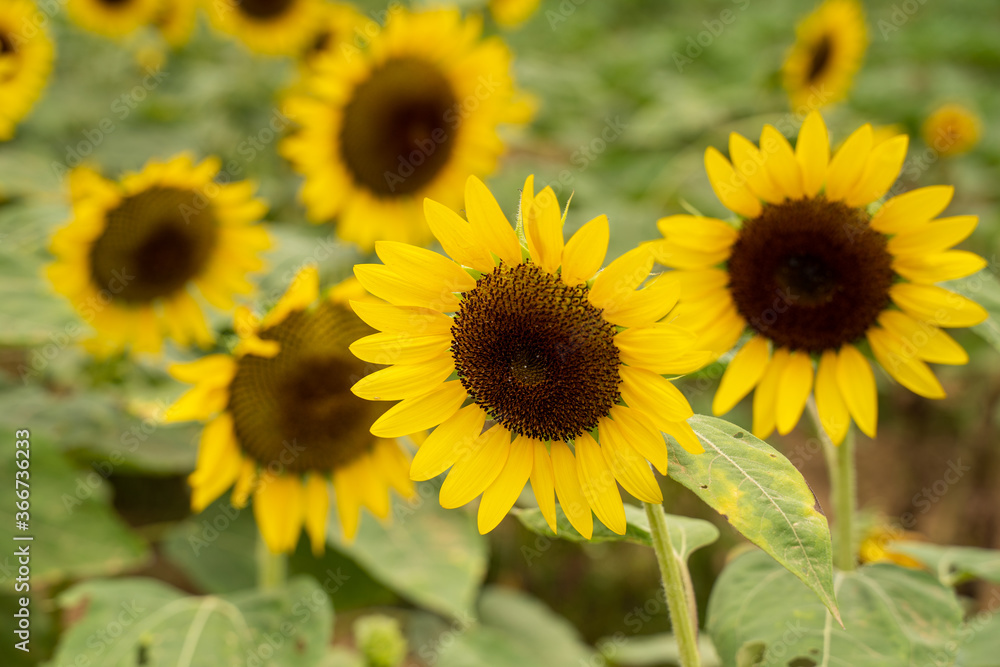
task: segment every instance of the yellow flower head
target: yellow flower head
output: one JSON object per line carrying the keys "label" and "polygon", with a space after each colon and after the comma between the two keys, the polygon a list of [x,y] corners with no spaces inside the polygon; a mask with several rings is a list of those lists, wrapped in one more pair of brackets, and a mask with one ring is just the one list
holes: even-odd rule
{"label": "yellow flower head", "polygon": [[922,135],[925,143],[940,155],[945,156],[954,156],[967,152],[977,144],[980,138],[981,130],[981,125],[979,117],[967,108],[956,104],[948,104],[937,109],[927,118],[922,128]]}
{"label": "yellow flower head", "polygon": [[406,498],[415,492],[406,472],[410,462],[395,440],[373,437],[367,429],[385,409],[351,394],[350,385],[372,369],[349,353],[348,343],[373,332],[351,310],[347,299],[365,299],[365,293],[353,279],[334,288],[326,297],[320,298],[316,268],[302,269],[280,301],[261,319],[245,308],[238,309],[235,326],[241,341],[232,354],[211,355],[190,363],[174,365],[170,371],[177,380],[197,385],[173,404],[166,416],[169,421],[206,420],[201,439],[197,467],[190,477],[193,511],[200,512],[233,485],[232,504],[240,508],[253,496],[254,514],[262,536],[273,553],[293,551],[304,525],[315,553],[323,552],[330,499],[328,482],[333,481],[341,527],[347,540],[356,534],[362,505],[384,520],[389,517],[391,487]]}
{"label": "yellow flower head", "polygon": [[55,290],[65,296],[100,336],[90,344],[95,353],[112,353],[130,346],[137,352],[159,352],[165,334],[181,345],[210,345],[214,340],[191,288],[197,287],[203,297],[216,308],[231,309],[233,293],[247,293],[253,289],[245,274],[263,267],[258,255],[271,244],[264,228],[253,223],[262,217],[267,207],[253,196],[254,185],[247,182],[219,185],[213,180],[219,170],[219,161],[213,157],[195,165],[189,155],[183,153],[166,162],[150,161],[141,172],[128,175],[119,182],[109,181],[85,166],[74,170],[69,176],[73,215],[71,222],[53,235],[49,246],[57,260],[46,269]]}
{"label": "yellow flower head", "polygon": [[797,26],[797,39],[786,58],[783,69],[783,81],[794,108],[816,109],[844,98],[850,88],[853,77],[859,68],[867,45],[867,36],[862,9],[856,0],[826,0]]}
{"label": "yellow flower head", "polygon": [[506,28],[515,28],[526,22],[537,10],[541,0],[489,0],[489,8],[492,15],[497,24]]}
{"label": "yellow flower head", "polygon": [[505,146],[496,133],[503,122],[525,122],[531,111],[526,104],[515,101],[516,93],[510,75],[511,55],[499,38],[480,39],[481,21],[476,18],[462,19],[457,9],[414,13],[401,9],[391,13],[384,28],[373,36],[365,49],[341,48],[318,60],[304,87],[306,94],[296,94],[287,101],[285,112],[302,127],[282,143],[281,151],[306,178],[301,194],[310,219],[316,223],[337,219],[339,236],[370,250],[378,238],[424,244],[430,235],[420,212],[425,196],[454,206],[460,204],[462,187],[468,174],[485,175],[492,171]]}
{"label": "yellow flower head", "polygon": [[161,11],[161,0],[67,0],[66,7],[70,17],[75,23],[86,30],[111,38],[121,38],[147,25],[152,25]]}
{"label": "yellow flower head", "polygon": [[202,0],[212,25],[221,32],[236,36],[250,51],[268,55],[284,55],[295,56],[301,53],[314,34],[315,29],[323,14],[323,0]]}
{"label": "yellow flower head", "polygon": [[551,187],[535,194],[532,176],[525,183],[519,214],[525,248],[485,184],[470,176],[464,193],[468,221],[432,199],[425,202],[427,223],[450,257],[398,242],[377,242],[376,252],[384,264],[355,266],[356,276],[370,292],[388,303],[352,303],[359,316],[382,333],[361,339],[350,348],[360,359],[393,366],[365,377],[352,388],[358,396],[375,401],[399,401],[375,422],[371,433],[387,438],[436,427],[416,453],[410,473],[414,480],[428,480],[451,468],[440,492],[441,505],[448,508],[462,506],[480,495],[479,530],[488,533],[505,516],[529,479],[545,519],[555,531],[555,497],[574,527],[588,538],[593,530],[591,510],[612,530],[622,535],[627,524],[616,480],[633,496],[655,504],[663,500],[649,463],[663,474],[668,464],[663,430],[691,451],[703,451],[687,420],[693,414],[685,398],[664,376],[689,372],[704,365],[708,354],[693,352],[696,338],[686,330],[660,322],[677,301],[678,282],[671,277],[649,278],[654,256],[646,245],[627,253],[598,274],[608,248],[609,228],[606,215],[590,220],[565,244],[562,212]]}
{"label": "yellow flower head", "polygon": [[14,133],[15,126],[29,113],[46,85],[52,66],[54,55],[53,43],[43,28],[44,22],[34,3],[27,0],[10,0],[0,4],[0,96],[4,101],[0,111],[0,140],[10,139]]}
{"label": "yellow flower head", "polygon": [[965,364],[969,357],[943,329],[976,325],[988,316],[976,303],[934,284],[970,275],[985,266],[985,260],[970,252],[949,249],[972,233],[977,223],[976,215],[934,219],[949,205],[954,188],[936,185],[893,196],[871,215],[869,205],[884,197],[900,172],[909,139],[903,134],[875,144],[870,124],[856,130],[830,160],[828,131],[819,113],[813,112],[804,121],[794,150],[774,127],[765,125],[759,147],[736,133],[730,135],[730,159],[709,147],[704,161],[711,184],[721,201],[741,218],[734,224],[707,217],[671,216],[658,223],[665,239],[656,246],[658,261],[675,269],[684,287],[676,318],[678,324],[704,333],[703,343],[719,355],[732,348],[747,329],[754,335],[731,360],[712,404],[715,414],[725,413],[754,388],[753,431],[763,439],[776,428],[784,435],[797,424],[810,393],[814,393],[821,422],[835,443],[843,441],[852,418],[863,432],[874,438],[877,419],[876,383],[872,369],[859,347],[866,341],[877,362],[899,383],[926,398],[944,398],[944,390],[926,363]]}
{"label": "yellow flower head", "polygon": [[892,546],[894,542],[904,541],[908,542],[921,541],[925,539],[922,534],[882,525],[884,526],[874,526],[867,531],[859,547],[859,557],[862,563],[892,563],[913,569],[923,569],[922,563],[910,556],[893,550]]}

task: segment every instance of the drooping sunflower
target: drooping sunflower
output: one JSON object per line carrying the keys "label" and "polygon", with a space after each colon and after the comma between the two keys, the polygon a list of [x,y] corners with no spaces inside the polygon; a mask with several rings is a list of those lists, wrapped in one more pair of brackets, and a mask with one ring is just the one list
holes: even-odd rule
{"label": "drooping sunflower", "polygon": [[844,98],[849,90],[854,75],[860,67],[867,44],[867,34],[863,12],[857,0],[826,0],[797,26],[795,43],[788,52],[783,68],[783,81],[794,108],[816,109]]}
{"label": "drooping sunflower", "polygon": [[954,104],[947,104],[936,109],[925,121],[922,127],[922,135],[925,143],[940,155],[948,157],[961,154],[968,151],[978,143],[981,131],[980,127],[981,123],[977,115],[962,105]]}
{"label": "drooping sunflower", "polygon": [[474,17],[463,19],[457,9],[412,13],[401,9],[389,15],[386,25],[362,52],[340,50],[319,60],[305,85],[308,93],[289,97],[284,112],[302,127],[282,143],[281,151],[306,178],[301,195],[313,223],[337,219],[339,236],[369,250],[378,238],[423,244],[431,237],[420,211],[425,196],[450,205],[459,205],[464,181],[469,174],[484,175],[492,171],[505,146],[496,133],[502,122],[526,122],[531,108],[518,100],[510,74],[511,55],[499,38],[480,39],[481,20]]}
{"label": "drooping sunflower", "polygon": [[505,516],[529,479],[547,524],[555,531],[555,497],[574,527],[587,538],[593,533],[592,512],[615,533],[625,533],[625,514],[616,481],[637,499],[657,504],[663,499],[649,463],[663,474],[667,467],[666,431],[692,452],[703,450],[687,419],[693,414],[684,395],[662,376],[690,372],[707,362],[707,354],[695,351],[696,338],[686,330],[660,322],[677,300],[679,282],[671,277],[653,278],[641,289],[653,266],[651,250],[644,245],[618,258],[599,274],[609,240],[608,218],[602,215],[585,224],[566,244],[563,239],[563,214],[550,186],[535,194],[532,176],[526,181],[519,210],[526,249],[484,183],[470,176],[464,193],[468,221],[436,201],[425,201],[427,223],[450,257],[399,242],[377,242],[376,250],[384,265],[356,265],[355,275],[370,292],[388,303],[351,303],[361,318],[382,332],[359,340],[350,348],[359,358],[392,366],[363,378],[352,389],[358,396],[375,401],[398,401],[373,424],[372,433],[387,438],[436,427],[416,452],[409,475],[423,481],[451,469],[440,491],[440,503],[447,508],[462,506],[482,494],[478,517],[479,531],[488,533]]}
{"label": "drooping sunflower", "polygon": [[490,12],[498,25],[507,28],[514,28],[524,23],[537,11],[541,0],[489,0],[489,6]]}
{"label": "drooping sunflower", "polygon": [[44,29],[38,26],[44,25],[34,3],[27,0],[11,0],[0,5],[0,93],[4,102],[0,111],[0,141],[12,138],[17,123],[29,113],[45,86],[52,68],[54,53],[53,43]]}
{"label": "drooping sunflower", "polygon": [[325,55],[342,51],[356,51],[364,47],[368,38],[363,28],[378,25],[372,20],[367,18],[351,5],[338,2],[327,2],[322,5],[320,17],[312,29],[311,37],[304,45],[300,58],[306,67],[310,67]]}
{"label": "drooping sunflower", "polygon": [[658,261],[676,269],[683,286],[676,323],[705,334],[701,342],[719,355],[731,349],[748,329],[752,336],[731,359],[714,399],[713,412],[726,413],[754,388],[753,432],[764,439],[776,428],[784,435],[797,424],[810,393],[814,393],[822,425],[836,443],[843,441],[852,418],[863,432],[874,438],[877,420],[877,401],[874,371],[862,351],[867,346],[880,365],[899,383],[926,398],[943,398],[945,392],[926,362],[963,365],[968,355],[942,328],[969,327],[984,320],[987,314],[978,304],[934,284],[972,274],[985,266],[985,260],[973,253],[949,248],[970,235],[977,224],[976,215],[934,219],[951,202],[952,186],[928,186],[893,197],[872,212],[871,204],[881,199],[895,181],[905,158],[908,138],[903,134],[874,145],[872,127],[866,124],[853,133],[831,159],[827,129],[818,111],[804,121],[794,150],[775,128],[765,125],[759,147],[736,133],[730,134],[730,161],[712,147],[704,156],[709,179],[720,201],[741,218],[735,225],[709,217],[671,216],[658,222],[665,239],[654,246]]}
{"label": "drooping sunflower", "polygon": [[322,15],[322,0],[203,0],[204,6],[212,24],[218,31],[235,36],[250,50],[260,54],[296,56],[301,53],[314,34],[316,26]]}
{"label": "drooping sunflower", "polygon": [[160,9],[154,20],[154,24],[165,40],[172,47],[177,48],[184,45],[189,41],[196,23],[199,0],[161,0]]}
{"label": "drooping sunflower", "polygon": [[75,23],[86,30],[111,38],[121,38],[144,26],[153,24],[161,10],[162,0],[66,0],[66,7],[70,17]]}
{"label": "drooping sunflower", "polygon": [[271,244],[263,226],[253,225],[267,210],[263,202],[253,198],[254,186],[248,182],[218,184],[213,181],[220,168],[219,159],[209,158],[195,165],[189,155],[181,154],[166,162],[150,161],[140,173],[129,174],[119,182],[109,181],[85,166],[72,171],[69,177],[73,220],[54,234],[49,245],[57,260],[46,269],[55,290],[68,298],[79,313],[99,334],[89,347],[97,353],[110,353],[130,347],[137,352],[159,352],[165,335],[182,345],[209,345],[214,340],[191,288],[196,287],[203,297],[216,308],[227,309],[233,306],[232,295],[253,290],[245,275],[264,266],[258,255]]}
{"label": "drooping sunflower", "polygon": [[317,269],[302,269],[280,301],[261,319],[244,307],[237,309],[235,327],[241,341],[231,353],[213,355],[169,369],[176,379],[196,385],[173,405],[166,415],[167,421],[207,421],[200,440],[197,467],[190,477],[193,511],[200,512],[232,485],[232,505],[243,508],[252,494],[254,515],[263,539],[274,554],[293,551],[304,525],[314,552],[323,552],[332,480],[342,529],[347,540],[356,535],[362,505],[384,520],[390,513],[390,487],[406,498],[415,493],[408,475],[409,459],[394,439],[373,437],[368,429],[385,408],[354,396],[349,387],[372,368],[349,353],[349,343],[374,332],[352,312],[348,299],[365,299],[364,291],[353,279],[333,288],[327,296],[320,299]]}

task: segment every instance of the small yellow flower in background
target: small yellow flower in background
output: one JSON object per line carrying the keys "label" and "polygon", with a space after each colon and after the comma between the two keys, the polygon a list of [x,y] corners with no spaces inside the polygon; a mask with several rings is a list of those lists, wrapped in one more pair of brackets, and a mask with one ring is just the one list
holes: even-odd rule
{"label": "small yellow flower in background", "polygon": [[498,25],[507,28],[515,28],[526,22],[537,10],[541,0],[489,0],[489,6],[490,12]]}
{"label": "small yellow flower in background", "polygon": [[312,28],[311,37],[305,44],[299,59],[308,67],[327,54],[335,54],[344,50],[356,51],[363,46],[368,39],[366,30],[382,29],[375,21],[363,15],[350,4],[335,2],[327,2],[322,5],[320,17]]}
{"label": "small yellow flower in background", "polygon": [[902,541],[924,541],[923,535],[914,532],[906,531],[885,526],[876,526],[867,531],[859,547],[859,557],[862,563],[893,563],[913,569],[923,569],[923,565],[917,560],[907,555],[892,550],[892,543]]}
{"label": "small yellow flower in background", "polygon": [[189,41],[195,27],[196,23],[199,0],[162,0],[159,10],[154,20],[154,25],[169,45],[174,48],[182,46]]}
{"label": "small yellow flower in background", "polygon": [[972,274],[986,266],[984,259],[970,252],[949,249],[973,233],[978,217],[967,215],[935,219],[951,202],[952,186],[928,186],[892,197],[870,216],[869,205],[885,196],[903,164],[909,139],[903,134],[875,144],[870,124],[857,129],[831,159],[827,129],[819,113],[812,112],[803,123],[795,150],[773,126],[765,125],[758,147],[737,133],[730,134],[730,161],[714,148],[706,150],[705,163],[711,185],[724,205],[741,217],[736,225],[712,218],[683,215],[667,217],[658,223],[665,239],[654,246],[660,263],[675,268],[684,288],[673,322],[704,334],[701,343],[719,355],[733,348],[747,329],[754,335],[731,360],[712,403],[715,414],[726,413],[754,388],[753,432],[764,439],[776,428],[784,435],[796,425],[811,393],[815,395],[821,422],[835,443],[841,443],[853,418],[863,432],[874,438],[877,420],[877,399],[874,373],[858,346],[866,340],[877,362],[898,382],[923,397],[944,398],[944,390],[926,363],[966,364],[969,356],[942,328],[970,327],[987,319],[986,310],[970,300],[934,284]]}
{"label": "small yellow flower in background", "polygon": [[925,143],[940,155],[949,157],[967,152],[978,143],[981,133],[981,123],[979,117],[969,109],[957,104],[949,104],[940,107],[927,118],[922,127],[922,135]]}
{"label": "small yellow flower in background", "polygon": [[49,247],[57,259],[46,270],[55,290],[68,298],[81,316],[97,331],[98,337],[88,344],[94,352],[104,355],[131,347],[134,351],[158,353],[165,335],[181,345],[210,345],[214,340],[191,288],[195,287],[208,302],[219,309],[232,309],[234,293],[248,293],[254,288],[245,275],[263,267],[259,254],[271,245],[265,228],[255,224],[267,210],[263,202],[253,198],[254,185],[246,181],[221,185],[213,182],[221,163],[214,157],[195,165],[189,155],[181,154],[166,162],[150,161],[141,172],[127,175],[119,182],[108,181],[86,166],[71,171],[69,178],[73,219],[54,234]]}
{"label": "small yellow flower in background", "polygon": [[323,0],[202,0],[212,25],[221,32],[235,36],[251,51],[262,54],[296,56],[303,52],[307,43],[313,38],[315,29],[323,14]]}
{"label": "small yellow flower in background", "polygon": [[371,368],[350,354],[348,344],[373,331],[352,312],[347,299],[365,299],[365,293],[352,278],[320,298],[318,273],[314,267],[301,270],[281,300],[260,320],[243,307],[237,310],[235,325],[241,340],[232,354],[219,354],[171,367],[170,372],[178,380],[197,385],[169,408],[167,421],[206,420],[200,443],[197,467],[190,477],[193,511],[200,512],[232,485],[232,505],[243,508],[252,494],[254,515],[264,541],[274,554],[293,551],[304,526],[316,554],[324,550],[330,501],[329,481],[333,483],[342,530],[348,540],[356,535],[362,505],[382,519],[389,517],[391,487],[406,498],[415,492],[407,474],[409,460],[394,439],[373,437],[368,429],[385,408],[353,396],[349,387]]}
{"label": "small yellow flower in background", "polygon": [[816,109],[844,98],[848,93],[854,75],[860,67],[867,44],[867,32],[861,7],[856,0],[825,0],[817,9],[803,20],[796,28],[796,41],[787,56],[783,68],[783,81],[794,108]]}
{"label": "small yellow flower in background", "polygon": [[86,30],[111,38],[121,38],[143,27],[154,23],[161,9],[161,0],[67,0],[66,9],[71,19],[78,25]]}
{"label": "small yellow flower in background", "polygon": [[499,38],[480,39],[481,19],[463,19],[457,9],[414,13],[401,9],[390,14],[385,26],[363,50],[340,49],[318,60],[304,86],[306,94],[296,94],[287,101],[285,112],[302,127],[281,143],[281,152],[306,179],[300,194],[312,222],[336,221],[339,236],[370,251],[376,240],[385,239],[424,244],[431,238],[421,212],[425,196],[452,206],[460,205],[464,180],[471,174],[483,176],[493,171],[505,145],[496,132],[500,124],[527,122],[531,107],[519,99],[510,75],[511,54]]}
{"label": "small yellow flower in background", "polygon": [[[44,24],[34,3],[29,0],[9,0],[0,4],[0,96],[4,100],[0,110],[0,140],[10,139],[14,134],[15,127],[30,111],[40,96],[49,78],[54,57],[53,43],[46,31],[38,26]],[[35,28],[31,32],[24,30],[27,25]]]}
{"label": "small yellow flower in background", "polygon": [[399,401],[376,421],[371,432],[380,437],[393,437],[435,427],[415,455],[409,475],[424,481],[451,469],[440,490],[440,503],[447,508],[460,507],[482,495],[478,517],[479,531],[488,533],[507,514],[529,479],[540,509],[552,530],[556,530],[556,497],[575,529],[589,539],[593,529],[591,509],[609,529],[623,535],[627,525],[616,480],[637,499],[659,504],[663,497],[649,464],[665,474],[668,454],[661,430],[670,434],[692,452],[703,451],[687,420],[693,414],[684,395],[662,376],[691,372],[705,364],[708,354],[695,351],[696,337],[686,330],[660,322],[677,302],[678,282],[672,277],[649,278],[654,258],[646,245],[625,254],[599,273],[609,242],[609,222],[603,215],[591,220],[564,244],[562,212],[551,187],[535,194],[533,176],[525,182],[518,219],[526,241],[525,249],[491,193],[479,179],[470,176],[464,193],[468,222],[440,202],[425,201],[427,223],[451,259],[429,250],[397,242],[378,242],[375,248],[384,265],[356,265],[355,275],[370,292],[388,303],[352,302],[357,314],[381,333],[359,340],[350,349],[361,359],[392,366],[365,377],[352,388],[357,395],[375,401]]}

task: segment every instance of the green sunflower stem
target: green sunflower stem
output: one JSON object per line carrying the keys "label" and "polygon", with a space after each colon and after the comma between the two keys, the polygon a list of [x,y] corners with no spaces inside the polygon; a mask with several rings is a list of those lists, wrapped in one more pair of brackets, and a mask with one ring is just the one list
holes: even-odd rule
{"label": "green sunflower stem", "polygon": [[834,444],[821,424],[814,399],[810,397],[808,405],[809,411],[823,445],[831,482],[831,494],[836,520],[833,526],[834,534],[834,563],[839,570],[848,571],[856,569],[857,561],[854,540],[854,527],[856,511],[856,478],[854,429],[849,427],[843,442],[839,445]]}
{"label": "green sunflower stem", "polygon": [[652,541],[660,570],[674,634],[678,644],[681,667],[700,667],[701,663],[698,647],[698,634],[696,605],[690,585],[690,578],[685,561],[675,552],[670,539],[667,518],[660,504],[643,503],[650,525]]}
{"label": "green sunflower stem", "polygon": [[256,551],[257,575],[257,581],[258,589],[264,591],[280,588],[285,582],[287,575],[287,556],[283,554],[275,554],[270,551],[262,536],[258,531]]}

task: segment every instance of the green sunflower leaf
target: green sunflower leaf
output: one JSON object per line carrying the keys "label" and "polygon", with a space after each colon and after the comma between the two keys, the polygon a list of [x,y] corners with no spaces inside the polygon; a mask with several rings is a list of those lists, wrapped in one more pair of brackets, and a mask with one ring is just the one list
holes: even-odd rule
{"label": "green sunflower leaf", "polygon": [[927,573],[891,564],[872,564],[851,572],[838,572],[834,584],[845,625],[840,627],[830,613],[797,578],[759,550],[731,560],[713,589],[707,610],[706,626],[725,665],[738,664],[738,656],[744,647],[756,646],[759,660],[747,663],[764,667],[847,665],[854,667],[881,667],[885,665],[956,665],[958,639],[962,630],[962,609],[952,591]]}
{"label": "green sunflower leaf", "polygon": [[333,627],[333,610],[328,596],[314,580],[299,576],[281,588],[269,591],[249,591],[223,596],[187,596],[181,591],[155,580],[140,578],[89,581],[71,588],[56,599],[63,612],[78,619],[63,636],[52,664],[84,664],[126,667],[145,665],[212,665],[218,667],[233,667],[249,665],[298,666],[318,665],[326,653]]}
{"label": "green sunflower leaf", "polygon": [[[588,540],[579,534],[571,525],[559,505],[556,505],[558,534],[553,533],[538,508],[515,511],[517,518],[529,530],[539,535],[549,538],[557,538],[575,542],[591,542],[596,543],[625,541],[652,547],[649,524],[644,509],[626,503],[625,512],[627,525],[625,535],[617,535],[598,521],[594,525],[593,539]],[[668,514],[667,518],[670,529],[670,535],[674,549],[686,560],[695,550],[713,543],[719,538],[719,532],[716,526],[705,520],[682,516]],[[524,549],[533,548],[526,545]]]}
{"label": "green sunflower leaf", "polygon": [[942,582],[949,585],[954,585],[970,579],[981,579],[995,583],[1000,583],[1000,551],[969,547],[948,546],[917,542],[892,542],[891,551],[902,553],[916,559],[935,572]]}
{"label": "green sunflower leaf", "polygon": [[962,667],[995,667],[997,663],[997,637],[1000,637],[1000,615],[995,612],[999,594],[995,590],[992,598],[987,602],[986,609],[968,619],[961,629],[960,639],[959,656],[956,664]]}
{"label": "green sunflower leaf", "polygon": [[694,456],[668,437],[669,461],[668,475],[689,489],[726,518],[733,527],[803,581],[831,611],[836,619],[840,618],[833,589],[832,550],[829,528],[818,502],[805,480],[792,463],[779,452],[739,427],[717,418],[696,415],[688,421],[707,451]]}

